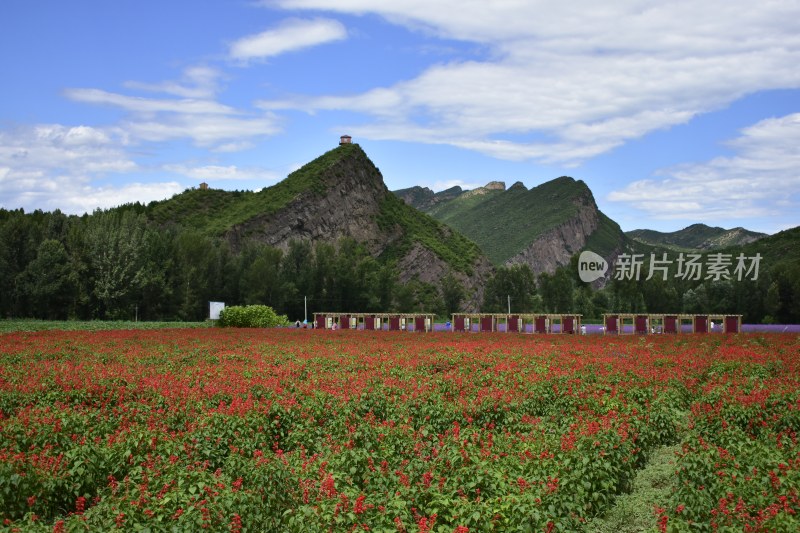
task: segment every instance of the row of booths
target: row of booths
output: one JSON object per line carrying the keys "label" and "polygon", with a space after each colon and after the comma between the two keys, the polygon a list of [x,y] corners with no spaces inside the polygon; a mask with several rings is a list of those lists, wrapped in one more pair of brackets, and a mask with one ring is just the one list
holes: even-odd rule
{"label": "row of booths", "polygon": [[[741,315],[703,314],[645,314],[616,313],[603,315],[602,326],[588,325],[589,333],[601,333],[609,335],[624,334],[666,334],[689,333],[741,333]],[[587,334],[587,326],[581,324],[581,314],[540,314],[457,313],[452,315],[452,321],[443,326],[439,325],[440,330],[458,332],[491,332],[559,334]],[[430,313],[327,313],[314,313],[314,327],[318,329],[349,329],[428,332],[435,330],[435,315]]]}
{"label": "row of booths", "polygon": [[[556,333],[575,334],[581,332],[581,314],[508,314],[486,313],[459,313],[452,315],[452,321],[438,327],[438,330],[460,332],[481,332]],[[318,329],[347,329],[427,332],[435,330],[435,315],[427,313],[349,313],[321,312],[314,314],[314,327]]]}
{"label": "row of booths", "polygon": [[460,313],[452,315],[452,330],[456,332],[491,332],[498,331],[516,333],[554,333],[575,334],[581,331],[581,314],[534,314]]}
{"label": "row of booths", "polygon": [[436,315],[427,313],[332,313],[314,313],[314,327],[318,329],[358,329],[367,330],[412,331],[423,332],[432,331]]}
{"label": "row of booths", "polygon": [[604,334],[637,334],[641,335],[659,333],[669,334],[688,333],[709,333],[713,332],[730,333],[741,333],[742,315],[702,314],[604,314]]}

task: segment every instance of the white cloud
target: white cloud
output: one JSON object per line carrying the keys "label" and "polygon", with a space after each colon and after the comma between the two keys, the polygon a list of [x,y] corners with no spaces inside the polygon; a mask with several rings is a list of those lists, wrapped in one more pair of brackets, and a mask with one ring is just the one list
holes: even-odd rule
{"label": "white cloud", "polygon": [[270,115],[266,115],[259,117],[180,114],[160,117],[156,120],[132,120],[123,122],[120,126],[134,138],[152,142],[161,142],[190,137],[198,146],[217,148],[221,151],[231,151],[237,148],[241,149],[251,146],[241,140],[263,136],[272,135],[280,131],[277,120]]}
{"label": "white cloud", "polygon": [[661,170],[656,174],[664,177],[660,179],[650,179],[635,181],[623,189],[609,193],[608,200],[623,202],[656,218],[675,219],[709,220],[725,218],[772,217],[797,218],[800,198],[800,144],[800,112],[782,117],[764,120],[741,131],[741,135],[727,144],[737,152],[734,156],[716,158],[706,162],[678,166]]}
{"label": "white cloud", "polygon": [[154,113],[165,112],[189,114],[205,114],[209,115],[230,114],[237,113],[233,108],[210,100],[196,99],[158,99],[130,96],[89,88],[75,88],[64,91],[67,97],[76,101],[94,104],[105,104],[121,108],[125,110],[140,113]]}
{"label": "white cloud", "polygon": [[230,46],[229,54],[232,59],[244,61],[272,57],[288,52],[306,48],[334,41],[342,40],[347,37],[347,31],[341,23],[335,20],[318,18],[309,20],[301,19],[288,19],[276,28],[242,38],[234,42]]}
{"label": "white cloud", "polygon": [[58,208],[63,212],[81,214],[85,212],[91,212],[97,208],[106,209],[137,201],[144,204],[157,200],[167,199],[183,191],[184,187],[177,182],[171,181],[169,182],[147,183],[129,183],[119,186],[97,186],[87,185],[71,188],[64,191],[64,184],[59,184],[59,188],[62,192],[63,197],[49,200],[50,209]]}
{"label": "white cloud", "polygon": [[[129,112],[129,116],[120,123],[117,129],[126,143],[138,141],[159,142],[188,138],[199,146],[227,152],[252,147],[251,139],[275,134],[280,131],[279,121],[274,114],[262,112],[256,114],[248,113],[208,98],[153,98],[120,94],[92,88],[75,88],[64,91],[67,97],[76,101],[93,104],[114,106]],[[196,68],[189,70],[186,76],[198,82],[196,87],[188,88],[168,82],[154,85],[127,83],[130,87],[176,94],[200,96],[214,96],[217,74],[209,69]]]}
{"label": "white cloud", "polygon": [[273,182],[277,182],[280,178],[277,173],[265,169],[255,168],[240,168],[235,165],[223,166],[219,165],[189,166],[181,164],[175,164],[173,165],[167,165],[163,168],[170,172],[177,173],[195,180],[212,182],[226,180],[259,180]]}
{"label": "white cloud", "polygon": [[66,213],[81,214],[99,208],[106,208],[134,201],[148,202],[152,200],[166,198],[182,190],[178,182],[152,183],[130,183],[123,185],[98,185],[98,181],[107,181],[110,174],[128,173],[142,170],[118,146],[122,144],[113,131],[107,131],[87,126],[68,127],[56,124],[47,124],[0,132],[0,206],[10,209],[18,208],[52,210],[59,208]]}
{"label": "white cloud", "polygon": [[767,89],[800,87],[800,35],[794,22],[800,18],[800,4],[791,0],[762,3],[756,8],[745,0],[678,0],[667,3],[641,0],[599,3],[592,0],[565,2],[494,0],[489,9],[483,0],[376,2],[369,0],[277,0],[263,3],[284,8],[355,14],[375,13],[394,23],[443,38],[478,43],[486,49],[488,60],[468,61],[461,59],[429,67],[413,79],[351,95],[331,95],[259,102],[264,109],[349,110],[372,116],[372,122],[360,126],[342,125],[361,137],[453,144],[505,159],[531,159],[549,163],[576,164],[654,131],[684,123],[699,114],[718,109],[747,94]]}
{"label": "white cloud", "polygon": [[126,172],[136,169],[136,165],[112,140],[109,133],[100,129],[84,126],[69,127],[56,124],[49,124],[23,128],[12,131],[0,131],[0,166],[10,168],[12,174],[19,172],[26,173],[58,170],[62,172],[80,172],[87,169],[91,172],[103,171],[110,172]]}
{"label": "white cloud", "polygon": [[129,81],[124,84],[127,88],[151,92],[158,92],[189,99],[213,99],[219,90],[218,80],[223,76],[218,69],[205,66],[195,66],[184,69],[182,82],[168,81],[152,84],[133,81]]}

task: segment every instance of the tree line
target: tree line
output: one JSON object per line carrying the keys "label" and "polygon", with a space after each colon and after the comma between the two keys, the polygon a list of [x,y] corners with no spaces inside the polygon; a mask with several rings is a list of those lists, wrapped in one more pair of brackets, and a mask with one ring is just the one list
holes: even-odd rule
{"label": "tree line", "polygon": [[657,276],[647,280],[612,279],[606,286],[598,290],[578,279],[577,254],[569,265],[560,267],[552,274],[543,273],[536,277],[527,265],[500,266],[487,284],[482,310],[486,312],[507,312],[509,296],[512,312],[525,313],[543,312],[554,313],[577,313],[586,318],[600,318],[603,313],[640,313],[741,314],[745,323],[770,323],[793,324],[800,323],[800,265],[795,262],[779,262],[775,267],[763,269],[757,279],[686,280],[681,278],[663,280]]}
{"label": "tree line", "polygon": [[[418,282],[400,283],[393,263],[383,264],[352,239],[343,239],[334,244],[292,241],[284,251],[251,240],[235,250],[227,240],[175,225],[155,225],[136,205],[80,216],[68,216],[60,212],[0,210],[0,316],[50,319],[159,320],[197,321],[207,318],[209,301],[221,301],[231,305],[265,304],[294,320],[304,318],[306,301],[310,312],[328,310],[357,312],[422,311],[445,313],[446,282],[444,293],[434,285]],[[463,289],[456,283],[456,310],[463,297]]]}
{"label": "tree line", "polygon": [[[305,318],[305,301],[309,311],[362,312],[432,312],[444,317],[460,310],[467,295],[456,277],[450,272],[436,285],[415,281],[400,283],[394,263],[379,261],[352,239],[343,239],[334,244],[292,241],[284,251],[251,240],[235,250],[227,240],[177,225],[157,225],[135,204],[82,216],[68,216],[60,212],[0,210],[0,316],[49,319],[202,320],[208,316],[208,301],[223,301],[230,305],[265,304],[294,320]],[[758,280],[730,281],[649,280],[645,281],[613,280],[599,291],[578,280],[576,258],[570,265],[536,276],[527,265],[500,266],[486,284],[481,308],[482,312],[506,312],[510,303],[512,312],[569,312],[597,318],[606,312],[667,312],[743,314],[746,322],[800,323],[800,267],[791,263],[763,271]]]}

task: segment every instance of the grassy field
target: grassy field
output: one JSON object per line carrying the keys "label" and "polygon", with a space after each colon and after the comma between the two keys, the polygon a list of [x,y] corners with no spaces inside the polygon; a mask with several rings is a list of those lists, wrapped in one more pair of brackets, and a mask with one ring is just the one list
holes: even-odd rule
{"label": "grassy field", "polygon": [[213,326],[211,321],[200,322],[169,322],[115,321],[53,321],[29,319],[6,319],[0,321],[0,333],[6,333],[20,331],[62,330],[67,331],[94,331],[127,330],[135,329],[142,330],[176,328],[201,328]]}

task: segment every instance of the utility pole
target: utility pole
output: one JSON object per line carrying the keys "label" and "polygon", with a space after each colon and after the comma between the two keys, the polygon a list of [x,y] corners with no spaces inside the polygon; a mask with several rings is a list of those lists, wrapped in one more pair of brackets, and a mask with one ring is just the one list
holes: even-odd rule
{"label": "utility pole", "polygon": [[510,295],[508,295],[508,312],[509,316],[511,314]]}
{"label": "utility pole", "polygon": [[304,323],[307,323],[307,296],[304,296]]}

